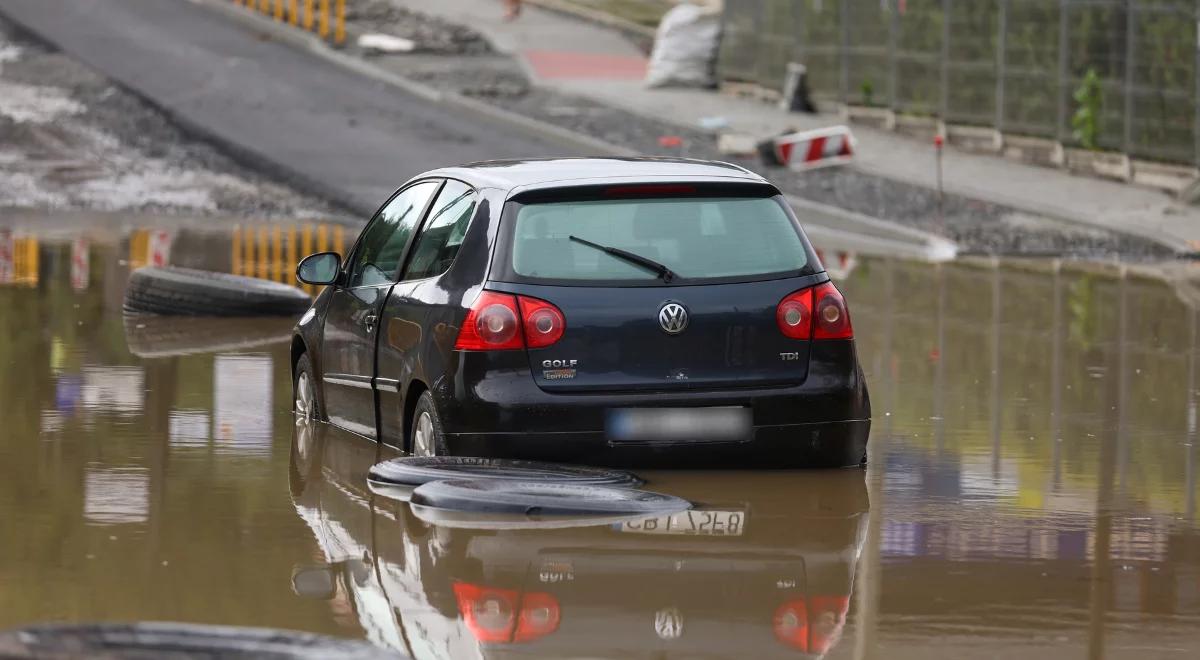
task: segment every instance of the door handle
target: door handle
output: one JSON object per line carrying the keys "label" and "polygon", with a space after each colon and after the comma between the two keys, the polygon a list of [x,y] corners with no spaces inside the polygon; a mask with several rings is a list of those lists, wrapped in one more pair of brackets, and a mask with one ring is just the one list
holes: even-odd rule
{"label": "door handle", "polygon": [[377,315],[373,314],[369,314],[364,317],[364,324],[366,328],[368,333],[373,332],[374,327],[377,320]]}

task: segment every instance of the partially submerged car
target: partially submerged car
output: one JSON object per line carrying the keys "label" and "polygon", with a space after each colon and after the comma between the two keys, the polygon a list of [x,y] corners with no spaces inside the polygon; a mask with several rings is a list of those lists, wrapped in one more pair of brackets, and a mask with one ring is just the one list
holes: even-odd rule
{"label": "partially submerged car", "polygon": [[419,455],[445,454],[542,459],[597,464],[684,465],[851,466],[864,461],[870,422],[870,400],[857,358],[849,312],[780,191],[758,175],[730,164],[679,159],[583,159],[486,162],[431,171],[408,182],[376,213],[344,260],[334,252],[308,256],[298,267],[299,280],[326,287],[296,327],[292,350],[296,411]]}

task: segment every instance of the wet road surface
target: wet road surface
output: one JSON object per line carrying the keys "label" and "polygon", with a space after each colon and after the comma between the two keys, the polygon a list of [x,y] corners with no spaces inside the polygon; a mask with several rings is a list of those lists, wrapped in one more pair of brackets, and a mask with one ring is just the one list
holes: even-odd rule
{"label": "wet road surface", "polygon": [[416,657],[799,657],[824,654],[832,658],[1193,658],[1200,655],[1200,530],[1197,525],[1196,368],[1197,319],[1192,288],[1106,268],[1031,262],[965,262],[936,266],[863,258],[844,264],[838,280],[848,297],[875,410],[869,469],[819,472],[645,472],[650,487],[701,503],[693,518],[581,529],[469,530],[430,525],[405,505],[370,493],[363,476],[385,449],[332,428],[295,426],[291,415],[285,319],[177,322],[167,319],[122,319],[120,305],[126,273],[164,249],[156,231],[173,238],[164,254],[172,262],[273,275],[274,231],[246,225],[236,234],[168,219],[124,217],[73,230],[77,218],[51,218],[40,232],[24,226],[0,230],[16,257],[0,274],[0,464],[0,628],[44,621],[159,619],[280,627],[362,638]]}

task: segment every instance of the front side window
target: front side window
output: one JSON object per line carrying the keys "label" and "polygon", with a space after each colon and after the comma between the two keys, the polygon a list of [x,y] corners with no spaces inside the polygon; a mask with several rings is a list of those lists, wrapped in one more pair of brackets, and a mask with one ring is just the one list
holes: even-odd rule
{"label": "front side window", "polygon": [[437,182],[430,181],[415,184],[397,195],[378,213],[365,230],[351,265],[349,281],[349,287],[378,286],[395,282],[408,243],[419,222],[425,208],[438,186]]}
{"label": "front side window", "polygon": [[[525,204],[518,210],[512,242],[512,270],[522,278],[551,280],[632,281],[657,279],[655,269],[628,257],[629,253],[666,267],[678,280],[695,280],[754,277],[799,271],[808,264],[808,253],[796,226],[775,198],[700,197],[692,198],[593,200]],[[624,259],[601,248],[613,248],[628,253]]]}
{"label": "front side window", "polygon": [[452,263],[463,241],[476,205],[476,195],[470,187],[458,181],[449,180],[433,205],[429,217],[417,240],[412,257],[404,275],[405,280],[418,279],[436,276],[446,271]]}

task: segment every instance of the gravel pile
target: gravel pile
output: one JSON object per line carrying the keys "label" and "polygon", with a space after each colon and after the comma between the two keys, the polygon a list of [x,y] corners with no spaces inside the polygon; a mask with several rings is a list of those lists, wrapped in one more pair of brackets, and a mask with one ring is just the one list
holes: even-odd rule
{"label": "gravel pile", "polygon": [[0,21],[0,208],[75,209],[267,218],[280,217],[327,218],[341,214],[316,197],[304,195],[239,164],[208,143],[189,138],[163,114],[84,65],[16,34],[12,27]]}
{"label": "gravel pile", "polygon": [[468,28],[452,24],[440,19],[392,5],[388,0],[358,0],[347,4],[346,13],[347,29],[353,34],[380,33],[412,40],[416,45],[416,52],[436,53],[458,55],[481,55],[491,53],[492,49],[488,41],[477,32]]}

